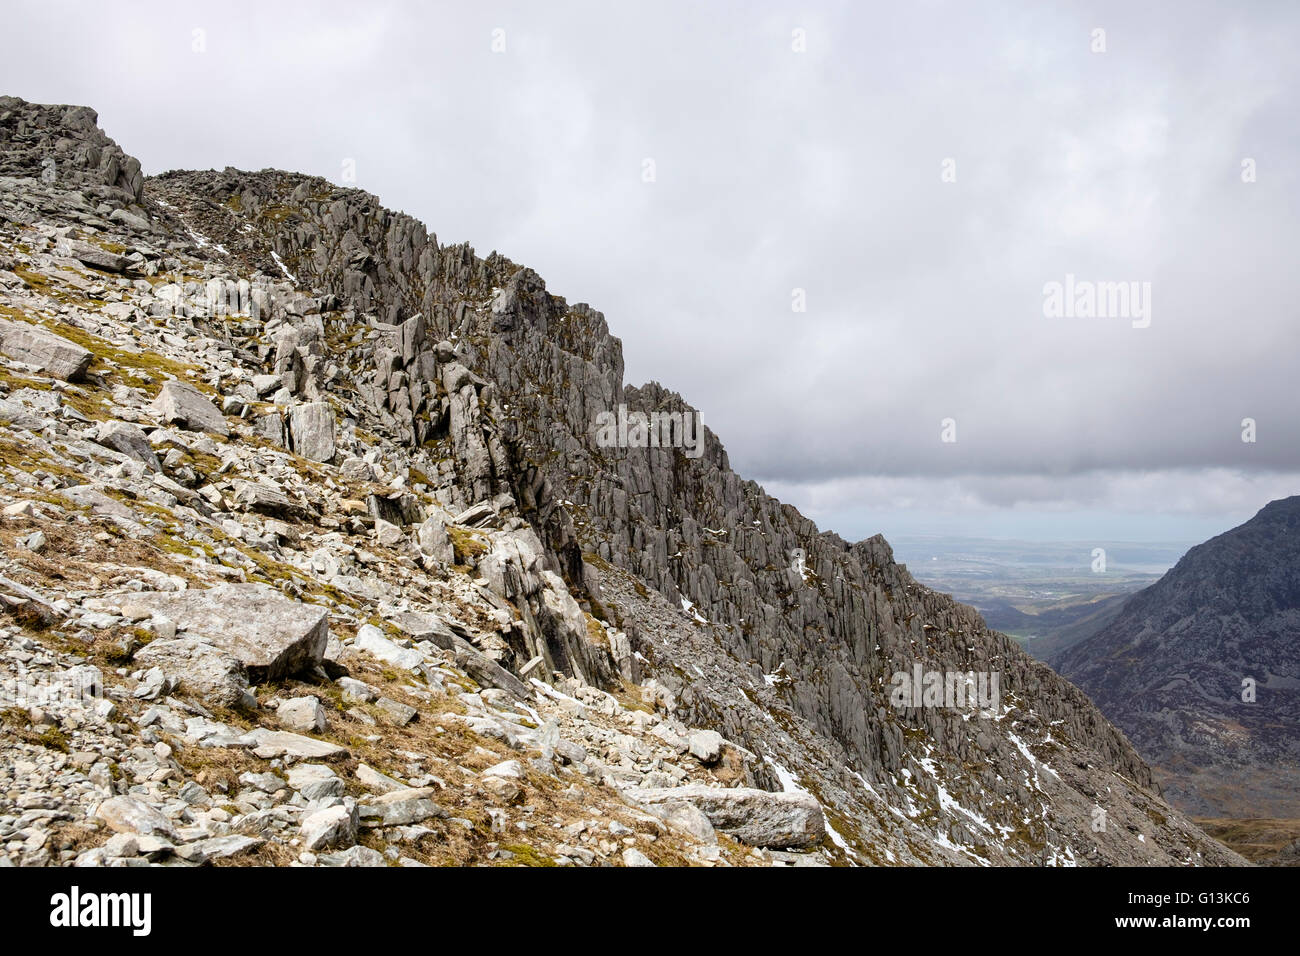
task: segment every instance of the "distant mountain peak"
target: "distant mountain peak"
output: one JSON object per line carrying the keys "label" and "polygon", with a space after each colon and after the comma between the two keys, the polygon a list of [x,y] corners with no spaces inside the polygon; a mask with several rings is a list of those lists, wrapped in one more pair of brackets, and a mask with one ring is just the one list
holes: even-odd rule
{"label": "distant mountain peak", "polygon": [[1085,689],[1155,766],[1174,803],[1204,815],[1300,817],[1300,605],[1300,495],[1270,502],[1247,522],[1193,548],[1160,581],[1131,597],[1108,627],[1060,655],[1058,670]]}

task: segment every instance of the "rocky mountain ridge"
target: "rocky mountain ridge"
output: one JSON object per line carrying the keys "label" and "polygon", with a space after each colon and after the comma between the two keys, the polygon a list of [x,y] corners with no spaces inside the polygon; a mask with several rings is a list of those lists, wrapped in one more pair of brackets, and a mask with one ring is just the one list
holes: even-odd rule
{"label": "rocky mountain ridge", "polygon": [[[597,416],[614,409],[693,411],[660,385],[624,386],[621,346],[597,310],[553,296],[533,271],[438,240],[367,193],[280,171],[175,172],[145,179],[82,107],[44,107],[0,97],[0,301],[3,305],[3,581],[8,758],[0,830],[9,863],[78,862],[509,863],[1214,864],[1243,862],[1170,809],[1153,789],[1149,768],[1081,692],[984,625],[977,613],[915,583],[880,536],[849,545],[737,476],[712,431],[695,460],[672,448],[604,448],[594,438]],[[918,668],[941,674],[997,673],[1002,691],[996,711],[890,704],[892,676]],[[255,618],[270,628],[241,639]]]}

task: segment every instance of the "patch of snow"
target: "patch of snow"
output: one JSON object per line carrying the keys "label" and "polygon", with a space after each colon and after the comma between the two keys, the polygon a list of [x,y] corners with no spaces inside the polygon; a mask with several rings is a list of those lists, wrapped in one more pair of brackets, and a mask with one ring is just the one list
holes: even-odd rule
{"label": "patch of snow", "polygon": [[917,762],[924,768],[934,781],[941,810],[947,812],[958,811],[978,826],[991,834],[994,832],[990,823],[981,815],[966,808],[950,795],[942,783],[933,759],[927,756]]}
{"label": "patch of snow", "polygon": [[288,269],[275,251],[271,250],[271,255],[276,264],[287,278],[296,285],[298,281],[296,278]]}
{"label": "patch of snow", "polygon": [[1045,863],[1046,866],[1059,867],[1077,867],[1078,864],[1071,848],[1067,845],[1063,850],[1058,850],[1053,847],[1052,853]]}
{"label": "patch of snow", "polygon": [[707,624],[710,622],[700,614],[693,603],[685,598],[681,598],[681,604],[683,612],[687,613],[692,615],[694,620],[699,623]]}
{"label": "patch of snow", "polygon": [[967,856],[982,866],[989,867],[991,863],[968,849],[954,842],[948,837],[946,833],[936,833],[933,838],[935,843],[947,849]]}

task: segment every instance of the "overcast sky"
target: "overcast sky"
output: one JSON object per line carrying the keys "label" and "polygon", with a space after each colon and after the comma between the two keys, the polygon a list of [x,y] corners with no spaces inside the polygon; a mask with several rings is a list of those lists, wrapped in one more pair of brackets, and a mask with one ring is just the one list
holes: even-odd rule
{"label": "overcast sky", "polygon": [[[741,472],[845,537],[933,532],[1026,538],[1199,540],[1243,521],[1270,499],[1300,493],[1300,298],[1299,8],[1294,4],[614,3],[63,4],[46,1],[8,7],[0,91],[34,101],[92,105],[109,133],[152,174],[171,168],[290,168],[342,181],[345,161],[355,162],[357,185],[424,221],[443,242],[470,241],[481,255],[495,249],[539,271],[553,292],[600,308],[623,343],[629,383],[656,379],[697,405]],[[1071,274],[1080,282],[1150,283],[1149,316],[1045,316],[1044,287]],[[1256,420],[1256,442],[1242,442],[1242,419]],[[941,421],[951,418],[957,441],[942,442]]]}

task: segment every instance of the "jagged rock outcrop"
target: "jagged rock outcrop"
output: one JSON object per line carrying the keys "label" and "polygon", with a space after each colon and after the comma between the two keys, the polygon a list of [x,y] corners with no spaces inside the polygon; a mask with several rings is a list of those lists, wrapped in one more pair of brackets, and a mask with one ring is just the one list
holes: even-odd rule
{"label": "jagged rock outcrop", "polygon": [[72,194],[63,201],[72,203],[74,215],[89,208],[89,198],[104,200],[104,215],[140,203],[145,180],[138,160],[126,154],[99,129],[97,112],[86,107],[70,106],[45,106],[28,103],[12,96],[0,96],[0,143],[4,144],[0,158],[0,177],[39,177],[42,181],[60,184]]}

